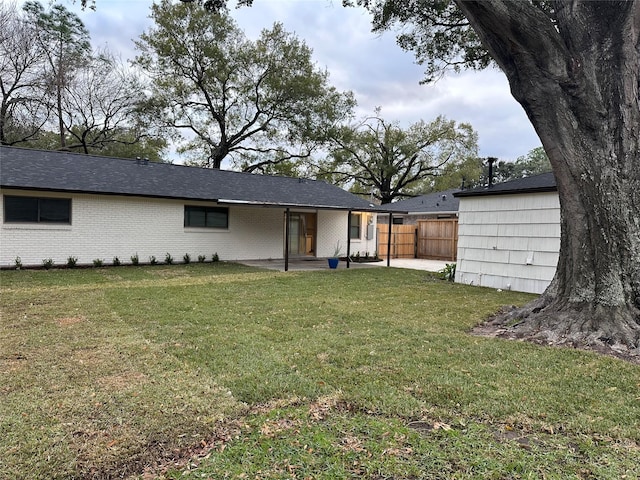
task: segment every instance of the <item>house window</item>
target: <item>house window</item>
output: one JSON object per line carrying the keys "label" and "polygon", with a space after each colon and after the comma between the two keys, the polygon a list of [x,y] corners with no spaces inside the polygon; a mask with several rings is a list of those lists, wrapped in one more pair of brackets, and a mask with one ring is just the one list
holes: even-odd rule
{"label": "house window", "polygon": [[392,224],[397,225],[403,225],[404,223],[404,218],[402,217],[393,217],[392,222]]}
{"label": "house window", "polygon": [[215,228],[228,228],[228,208],[218,207],[192,206],[185,205],[184,222],[184,227]]}
{"label": "house window", "polygon": [[67,224],[71,224],[71,199],[55,198],[46,198],[15,196],[4,196],[4,219],[5,223],[46,223]]}
{"label": "house window", "polygon": [[351,213],[350,238],[353,239],[361,239],[361,230],[362,226],[361,225],[362,215],[358,213]]}

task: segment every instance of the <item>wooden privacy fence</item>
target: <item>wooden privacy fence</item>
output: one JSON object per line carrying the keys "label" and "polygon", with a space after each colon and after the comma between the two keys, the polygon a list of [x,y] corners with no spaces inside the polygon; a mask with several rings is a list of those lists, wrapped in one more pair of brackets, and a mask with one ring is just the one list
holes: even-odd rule
{"label": "wooden privacy fence", "polygon": [[[391,258],[415,258],[416,252],[416,225],[392,225],[391,242]],[[378,253],[380,257],[386,257],[388,249],[389,229],[389,224],[378,224]]]}
{"label": "wooden privacy fence", "polygon": [[[455,260],[457,255],[458,219],[438,219],[436,220],[420,220],[417,225],[392,225],[391,238],[391,258],[422,258],[446,260]],[[389,233],[389,224],[378,224],[378,254],[383,258],[387,256]]]}
{"label": "wooden privacy fence", "polygon": [[456,261],[457,254],[458,232],[458,219],[422,220],[418,221],[417,236],[417,254],[418,258],[425,258]]}

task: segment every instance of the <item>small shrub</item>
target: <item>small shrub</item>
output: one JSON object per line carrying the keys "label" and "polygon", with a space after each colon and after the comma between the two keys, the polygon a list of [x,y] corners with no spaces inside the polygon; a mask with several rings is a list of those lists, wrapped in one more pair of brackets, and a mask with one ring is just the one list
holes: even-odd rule
{"label": "small shrub", "polygon": [[139,256],[136,252],[136,254],[130,257],[131,263],[134,265],[139,265]]}
{"label": "small shrub", "polygon": [[23,265],[20,257],[18,256],[17,256],[14,261],[15,266],[16,270],[20,270],[21,269]]}
{"label": "small shrub", "polygon": [[165,263],[169,265],[173,264],[174,259],[173,258],[170,253],[167,252],[165,256]]}
{"label": "small shrub", "polygon": [[149,258],[149,263],[152,265],[156,265],[158,263],[156,257],[153,255],[152,254]]}
{"label": "small shrub", "polygon": [[121,264],[121,263],[120,259],[116,256],[114,256],[112,262],[113,266],[120,266]]}
{"label": "small shrub", "polygon": [[183,260],[185,264],[189,264],[191,262],[191,258],[189,254],[187,253],[183,256]]}
{"label": "small shrub", "polygon": [[212,262],[217,262],[219,261],[219,257],[217,253],[217,252],[212,255]]}
{"label": "small shrub", "polygon": [[453,282],[455,280],[456,264],[457,263],[450,263],[452,264],[447,263],[443,269],[437,272],[439,273],[441,278],[445,280]]}
{"label": "small shrub", "polygon": [[101,259],[97,258],[93,260],[93,266],[96,267],[102,267],[104,263],[105,262]]}
{"label": "small shrub", "polygon": [[204,255],[198,255],[198,262],[200,263],[204,263],[206,260],[206,256]]}
{"label": "small shrub", "polygon": [[67,259],[67,260],[66,264],[68,268],[72,268],[76,267],[78,259],[76,258],[78,257],[70,256]]}
{"label": "small shrub", "polygon": [[54,266],[54,262],[52,258],[42,259],[42,264],[45,269],[49,269],[53,267]]}

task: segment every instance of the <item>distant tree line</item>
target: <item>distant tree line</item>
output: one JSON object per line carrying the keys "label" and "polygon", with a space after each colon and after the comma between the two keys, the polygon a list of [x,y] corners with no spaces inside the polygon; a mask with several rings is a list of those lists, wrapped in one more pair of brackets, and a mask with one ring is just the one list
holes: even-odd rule
{"label": "distant tree line", "polygon": [[52,5],[48,11],[39,3],[29,0],[19,9],[11,3],[0,3],[0,144],[122,156],[142,156],[158,160],[167,143],[160,131],[149,120],[143,81],[135,71],[121,62],[108,50],[92,50],[89,33],[80,19],[61,5]]}
{"label": "distant tree line", "polygon": [[[212,168],[233,168],[251,172],[320,178],[385,203],[415,195],[464,185],[473,187],[487,180],[477,150],[477,135],[471,125],[439,117],[429,122],[421,120],[405,128],[383,118],[379,107],[371,116],[356,120],[354,113],[356,102],[352,92],[338,92],[329,82],[329,74],[314,64],[310,47],[277,23],[253,41],[247,38],[225,8],[213,13],[194,3],[175,3],[163,0],[150,7],[154,24],[136,42],[138,56],[129,64],[119,61],[111,51],[92,49],[90,34],[78,16],[56,3],[47,10],[35,0],[28,0],[20,10],[9,4],[0,5],[1,36],[0,41],[0,142],[4,144],[126,157],[163,158],[170,141],[187,163]],[[494,168],[496,182],[540,171],[539,160],[547,157],[541,149],[513,163],[499,161]]]}

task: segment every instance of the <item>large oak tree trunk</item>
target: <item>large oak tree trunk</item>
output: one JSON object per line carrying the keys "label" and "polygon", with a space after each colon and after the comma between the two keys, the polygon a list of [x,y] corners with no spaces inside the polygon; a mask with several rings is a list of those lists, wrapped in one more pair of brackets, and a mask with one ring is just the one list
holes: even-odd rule
{"label": "large oak tree trunk", "polygon": [[551,161],[557,182],[561,208],[561,248],[556,274],[550,286],[539,299],[510,315],[523,320],[510,330],[518,336],[574,345],[607,345],[640,355],[640,105],[639,101],[640,31],[640,2],[588,1],[554,2],[557,18],[556,27],[543,12],[520,0],[498,0],[471,2],[456,0],[487,48],[508,78],[513,96],[522,105],[536,130]]}

